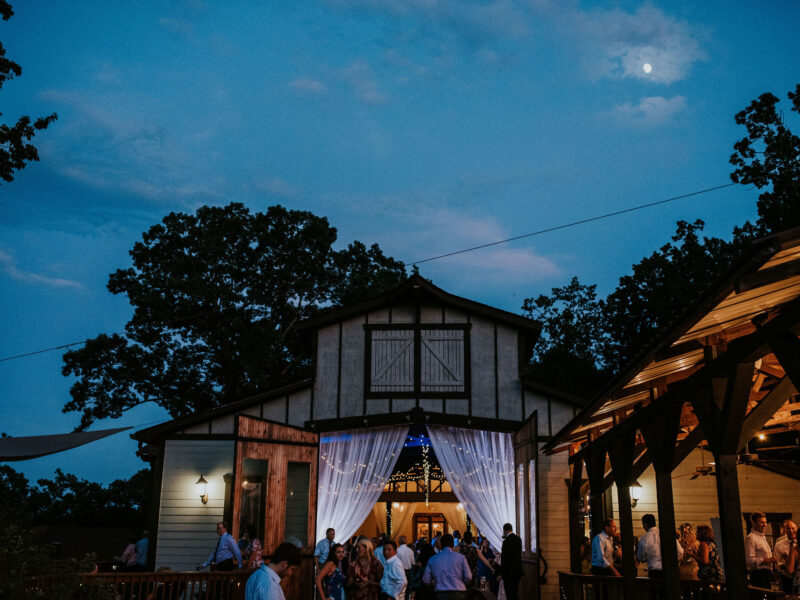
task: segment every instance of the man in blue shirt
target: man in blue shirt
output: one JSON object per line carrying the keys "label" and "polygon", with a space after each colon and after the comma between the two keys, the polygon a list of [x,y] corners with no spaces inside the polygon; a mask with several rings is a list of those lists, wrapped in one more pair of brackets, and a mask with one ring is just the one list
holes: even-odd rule
{"label": "man in blue shirt", "polygon": [[234,562],[234,558],[239,566],[242,567],[242,560],[240,551],[238,545],[232,536],[228,532],[228,526],[227,522],[222,521],[217,524],[217,534],[219,537],[217,544],[214,550],[206,561],[197,567],[198,570],[211,566],[211,570],[224,571],[231,571],[237,568]]}
{"label": "man in blue shirt", "polygon": [[135,543],[136,560],[137,570],[144,571],[146,570],[148,550],[148,538],[149,534],[148,530],[144,530],[140,539]]}
{"label": "man in blue shirt", "polygon": [[277,547],[268,565],[266,562],[249,577],[245,589],[245,600],[286,600],[280,585],[280,580],[290,574],[301,563],[301,553],[299,548],[288,542],[284,542]]}
{"label": "man in blue shirt", "polygon": [[441,537],[442,550],[428,561],[423,577],[423,583],[429,585],[433,583],[436,600],[463,600],[466,596],[466,584],[472,580],[472,574],[464,555],[453,551],[454,540],[452,534],[446,534]]}
{"label": "man in blue shirt", "polygon": [[315,547],[314,556],[318,564],[319,568],[323,567],[327,559],[335,538],[335,528],[328,528],[326,531],[326,537],[319,541]]}

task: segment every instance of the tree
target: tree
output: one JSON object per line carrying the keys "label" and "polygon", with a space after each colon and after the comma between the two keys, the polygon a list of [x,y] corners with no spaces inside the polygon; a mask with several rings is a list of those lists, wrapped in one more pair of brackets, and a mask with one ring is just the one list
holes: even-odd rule
{"label": "tree", "polygon": [[[56,112],[50,115],[33,120],[28,116],[21,116],[14,125],[0,124],[0,178],[7,182],[13,181],[15,172],[24,168],[27,162],[39,160],[38,151],[30,142],[37,130],[45,129],[58,118]],[[20,65],[7,58],[5,49],[0,42],[0,89],[6,81],[23,74]],[[8,21],[14,13],[10,4],[4,0],[0,0],[0,15],[4,21]]]}
{"label": "tree", "polygon": [[297,322],[326,306],[352,302],[400,283],[406,276],[403,264],[383,255],[377,244],[368,249],[358,241],[339,251],[332,249],[338,235],[327,219],[273,205],[264,213],[252,213],[240,203],[221,207],[201,207],[195,214],[171,213],[149,230],[130,252],[134,266],[111,273],[107,288],[114,294],[126,294],[135,311],[123,334],[99,335],[82,348],[64,354],[63,374],[78,376],[64,411],[82,411],[81,428],[99,418],[120,416],[124,411],[151,400],[166,408],[173,417],[218,406],[308,375],[309,360],[305,346],[296,331]]}
{"label": "tree", "polygon": [[[731,175],[733,182],[751,185],[766,190],[760,194],[757,204],[759,217],[757,224],[761,233],[766,234],[794,227],[800,226],[800,138],[786,126],[782,113],[777,110],[779,99],[771,93],[765,93],[734,117],[737,123],[746,127],[748,135],[734,145],[735,152],[729,160],[736,168]],[[800,114],[800,83],[793,92],[788,93],[792,111]]]}
{"label": "tree", "polygon": [[578,395],[589,396],[604,377],[604,370],[598,360],[602,347],[603,301],[597,299],[596,285],[582,285],[575,276],[569,284],[561,288],[552,288],[551,294],[525,299],[522,308],[524,315],[542,322],[542,332],[534,347],[532,364],[528,374],[539,381]]}
{"label": "tree", "polygon": [[[758,237],[800,225],[800,139],[791,132],[777,108],[778,98],[767,92],[735,116],[736,122],[746,127],[748,135],[736,143],[730,161],[736,168],[731,175],[733,181],[763,189],[757,203],[759,218],[756,224],[746,222],[733,230],[730,241],[714,237],[700,237],[705,223],[679,221],[671,241],[634,265],[630,274],[621,277],[615,290],[602,300],[596,300],[595,286],[580,285],[576,279],[563,288],[554,288],[551,295],[524,300],[523,311],[543,320],[544,334],[533,357],[529,372],[544,381],[577,393],[582,389],[597,392],[603,372],[615,373],[629,362],[651,342],[658,331],[667,326],[719,278],[723,269],[739,256],[747,244]],[[792,103],[792,111],[800,113],[800,85],[787,95]]]}

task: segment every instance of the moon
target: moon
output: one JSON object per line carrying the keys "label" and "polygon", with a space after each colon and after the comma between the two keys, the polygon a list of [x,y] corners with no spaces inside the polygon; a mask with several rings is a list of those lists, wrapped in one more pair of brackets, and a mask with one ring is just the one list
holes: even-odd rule
{"label": "moon", "polygon": [[652,69],[652,65],[649,63],[644,63],[643,67],[643,71],[647,74],[651,73]]}

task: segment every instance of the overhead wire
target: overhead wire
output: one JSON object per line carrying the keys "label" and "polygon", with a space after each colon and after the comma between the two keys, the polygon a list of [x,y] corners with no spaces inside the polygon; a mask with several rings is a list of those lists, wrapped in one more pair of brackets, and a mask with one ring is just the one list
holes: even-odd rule
{"label": "overhead wire", "polygon": [[[405,266],[413,266],[482,249],[548,233],[616,216],[637,211],[656,206],[738,185],[734,182],[722,185],[706,188],[701,190],[627,208],[563,224],[508,238],[474,246],[410,262],[400,262]],[[92,340],[88,339],[81,341],[70,343],[6,357],[0,358],[0,363],[84,344]],[[171,324],[209,314],[216,311],[209,311],[199,314],[182,317],[168,323]]]}

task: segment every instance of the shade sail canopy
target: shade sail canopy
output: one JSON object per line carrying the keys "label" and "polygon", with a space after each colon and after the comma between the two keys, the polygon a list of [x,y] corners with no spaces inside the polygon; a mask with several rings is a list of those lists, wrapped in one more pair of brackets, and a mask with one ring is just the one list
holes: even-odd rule
{"label": "shade sail canopy", "polygon": [[27,460],[60,452],[74,448],[112,435],[132,428],[131,426],[111,429],[85,432],[36,436],[0,438],[0,461],[6,462]]}

